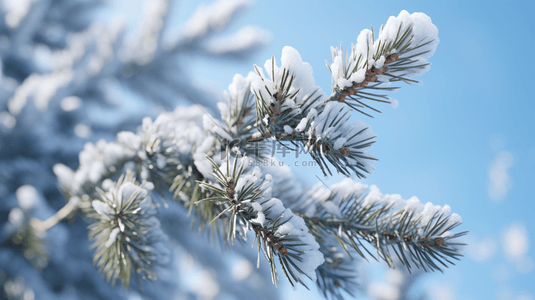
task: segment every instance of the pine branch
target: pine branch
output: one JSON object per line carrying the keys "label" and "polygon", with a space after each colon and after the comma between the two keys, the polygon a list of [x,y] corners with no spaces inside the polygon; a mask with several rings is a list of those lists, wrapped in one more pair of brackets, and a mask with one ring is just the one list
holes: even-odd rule
{"label": "pine branch", "polygon": [[45,232],[70,215],[76,212],[78,208],[78,204],[80,200],[78,197],[73,197],[69,199],[66,205],[59,210],[54,215],[43,221],[35,218],[30,220],[30,224],[33,229],[37,231]]}
{"label": "pine branch", "polygon": [[198,201],[196,203],[215,202],[225,208],[210,222],[213,222],[225,216],[228,220],[227,239],[234,243],[236,236],[240,236],[245,240],[247,230],[254,231],[255,239],[253,243],[257,242],[258,256],[257,268],[260,263],[260,253],[262,252],[269,264],[274,285],[278,280],[276,261],[278,260],[288,281],[293,285],[297,282],[306,287],[304,278],[316,280],[314,271],[323,261],[323,255],[318,250],[319,246],[312,236],[308,234],[308,230],[303,221],[289,210],[285,208],[279,199],[271,198],[271,175],[267,174],[262,180],[260,168],[256,167],[252,170],[246,170],[247,159],[239,156],[230,164],[229,150],[227,148],[227,161],[220,166],[212,160],[214,171],[213,175],[218,183],[200,182],[200,187],[213,191],[213,196]]}
{"label": "pine branch", "polygon": [[[294,207],[305,219],[312,233],[318,239],[323,240],[332,235],[340,244],[351,258],[351,249],[364,258],[369,255],[375,259],[382,259],[391,267],[395,266],[392,257],[392,251],[409,271],[413,267],[421,268],[427,271],[442,271],[442,267],[446,267],[463,255],[459,248],[465,245],[457,240],[468,232],[452,233],[451,231],[463,222],[457,214],[451,214],[449,206],[434,206],[430,203],[423,205],[414,197],[406,201],[398,195],[382,195],[374,185],[367,191],[363,185],[353,183],[349,178],[333,186],[324,198],[303,202],[302,207],[309,206],[311,201],[315,202],[314,210],[308,207],[308,211],[300,210],[298,205]],[[375,247],[376,256],[369,252],[368,246]],[[320,195],[326,192],[312,191]],[[313,198],[313,193],[305,197]],[[363,245],[364,240],[369,246]]]}
{"label": "pine branch", "polygon": [[167,237],[160,228],[160,223],[156,217],[156,209],[149,194],[155,186],[149,182],[140,184],[135,181],[135,175],[127,172],[126,176],[121,176],[115,184],[110,182],[103,186],[104,190],[99,190],[100,198],[92,201],[93,212],[87,215],[95,221],[89,225],[89,238],[97,240],[90,248],[97,248],[93,258],[93,263],[98,265],[99,270],[114,286],[119,276],[124,286],[129,287],[131,274],[135,274],[136,281],[140,275],[142,279],[156,280],[156,275],[153,270],[155,266],[163,264],[167,259],[167,248],[165,244]]}
{"label": "pine branch", "polygon": [[246,77],[236,74],[224,95],[227,103],[218,103],[218,107],[224,124],[222,124],[218,121],[213,119],[205,120],[204,124],[204,128],[218,138],[222,154],[226,147],[238,149],[251,157],[259,159],[266,157],[267,153],[267,146],[265,141],[253,141],[253,135],[258,131],[255,117],[256,113],[255,98],[250,88],[251,82],[251,78],[255,74],[251,73]]}
{"label": "pine branch", "polygon": [[75,172],[63,164],[55,164],[53,170],[58,179],[61,190],[67,199],[80,199],[76,206],[85,214],[89,213],[92,210],[90,200],[98,195],[94,187],[100,186],[106,178],[112,178],[121,172],[126,162],[135,156],[135,152],[125,147],[118,143],[108,143],[103,140],[99,140],[96,144],[86,143],[84,149],[80,154],[80,166]]}
{"label": "pine branch", "polygon": [[288,149],[296,150],[300,147],[307,149],[311,156],[318,164],[325,176],[332,174],[327,162],[334,167],[336,171],[347,176],[353,173],[362,178],[373,169],[372,163],[377,158],[365,152],[373,143],[374,136],[368,126],[359,121],[352,124],[347,124],[351,116],[350,110],[343,104],[322,102],[323,94],[320,89],[314,86],[313,79],[307,78],[306,74],[300,73],[294,74],[295,70],[302,70],[310,66],[302,61],[296,50],[290,47],[284,47],[281,59],[283,63],[280,68],[276,66],[274,57],[265,64],[266,70],[270,70],[270,77],[264,77],[262,69],[255,66],[257,76],[252,78],[251,86],[255,94],[257,116],[256,120],[259,133],[254,137],[256,141],[271,137],[280,142],[289,142],[296,147]]}
{"label": "pine branch", "polygon": [[370,105],[366,104],[367,101],[389,103],[395,106],[397,103],[381,92],[395,90],[400,87],[390,87],[388,83],[400,81],[410,84],[419,82],[410,78],[425,73],[428,69],[429,64],[426,59],[434,54],[438,41],[438,31],[432,23],[430,18],[420,13],[409,15],[407,11],[402,11],[397,18],[390,18],[386,25],[382,26],[377,41],[374,37],[373,30],[363,30],[357,40],[357,44],[351,46],[351,53],[347,53],[344,61],[342,48],[331,48],[333,64],[327,65],[332,74],[334,93],[325,101],[335,101],[342,102],[359,112],[372,118],[364,109],[381,112]]}
{"label": "pine branch", "polygon": [[354,298],[359,286],[356,262],[342,250],[337,247],[341,247],[336,240],[328,239],[330,240],[320,240],[321,250],[325,258],[325,262],[317,268],[316,273],[318,278],[317,283],[318,288],[323,294],[325,298],[332,299],[343,300],[344,298],[343,291]]}
{"label": "pine branch", "polygon": [[[449,206],[422,205],[416,198],[405,201],[398,195],[383,195],[373,186],[369,189],[348,179],[326,191],[315,189],[297,199],[283,194],[294,187],[274,185],[270,173],[263,176],[260,168],[250,168],[253,162],[240,153],[259,158],[265,153],[249,145],[255,142],[264,142],[269,136],[289,149],[306,148],[326,176],[332,174],[331,167],[346,176],[353,174],[360,178],[373,170],[374,156],[366,152],[374,143],[375,135],[367,125],[360,121],[349,123],[353,109],[369,116],[368,110],[379,112],[369,101],[394,104],[385,93],[396,89],[385,84],[398,81],[418,82],[410,78],[426,71],[429,65],[426,58],[432,55],[438,42],[434,26],[428,17],[402,11],[398,17],[389,19],[376,40],[372,31],[364,30],[344,61],[342,49],[332,48],[333,63],[328,65],[333,77],[333,94],[327,98],[315,84],[310,65],[302,61],[298,51],[288,46],[282,50],[280,68],[273,57],[246,77],[236,75],[225,97],[228,103],[218,105],[223,121],[215,120],[199,106],[162,114],[153,121],[146,117],[137,133],[120,132],[115,143],[88,144],[80,156],[80,168],[75,172],[60,166],[54,169],[67,196],[81,198],[80,207],[93,221],[89,227],[96,251],[93,261],[113,285],[120,276],[123,285],[129,286],[132,269],[143,278],[155,279],[153,266],[165,259],[162,242],[166,239],[159,228],[155,207],[149,194],[154,188],[165,203],[168,192],[189,210],[192,226],[202,230],[209,227],[212,236],[234,245],[236,240],[246,240],[248,232],[254,233],[259,266],[261,252],[269,264],[273,284],[278,282],[277,261],[292,286],[298,283],[306,287],[305,277],[317,283],[326,297],[341,299],[343,290],[352,295],[358,286],[353,257],[382,259],[392,268],[396,257],[410,270],[414,267],[430,271],[441,270],[463,255],[459,248],[465,245],[457,240],[467,232],[451,233],[462,221],[458,215],[450,213]],[[206,21],[201,27],[191,28],[183,43],[193,47],[200,38],[214,31]],[[243,3],[238,1],[229,14],[233,14]],[[274,188],[284,202],[271,196]],[[115,183],[111,180],[125,172]]]}

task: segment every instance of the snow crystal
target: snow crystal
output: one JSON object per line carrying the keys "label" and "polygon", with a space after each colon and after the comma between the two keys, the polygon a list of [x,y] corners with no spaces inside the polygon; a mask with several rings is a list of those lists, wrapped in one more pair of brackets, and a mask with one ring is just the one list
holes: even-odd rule
{"label": "snow crystal", "polygon": [[253,223],[259,224],[259,225],[263,226],[265,222],[265,214],[262,212],[257,212],[257,216],[256,218],[249,220]]}
{"label": "snow crystal", "polygon": [[[369,69],[375,62],[373,58],[375,51],[372,31],[368,29],[364,29],[360,33],[357,39],[357,43],[351,47],[351,55],[350,55],[344,59],[342,48],[341,49],[331,47],[331,51],[333,62],[330,66],[333,82],[341,89],[352,86],[353,82],[360,83],[364,81],[366,69]],[[384,59],[377,64],[382,66]]]}
{"label": "snow crystal", "polygon": [[63,186],[67,188],[72,188],[72,187],[74,183],[74,171],[72,170],[68,167],[62,164],[55,164],[53,168],[54,173],[58,179],[59,183]]}
{"label": "snow crystal", "polygon": [[456,213],[454,213],[449,217],[451,218],[449,218],[451,222],[456,223],[462,223],[462,217]]}
{"label": "snow crystal", "polygon": [[345,256],[343,252],[338,252],[334,254],[334,258],[337,259],[343,259]]}
{"label": "snow crystal", "polygon": [[304,261],[297,263],[301,270],[310,277],[314,283],[317,279],[315,270],[321,265],[323,264],[325,260],[323,254],[319,250],[319,244],[315,240],[313,236],[307,233],[301,240],[307,244],[309,248],[305,252],[306,256],[304,257]]}
{"label": "snow crystal", "polygon": [[75,206],[79,204],[81,201],[81,199],[79,197],[75,196],[69,198],[69,203]]}
{"label": "snow crystal", "polygon": [[[335,102],[328,102],[324,107],[323,111],[315,120],[313,128],[313,134],[318,137],[325,137],[329,138],[331,132],[338,130],[340,125],[344,124],[348,121],[351,116],[351,112],[349,107],[343,103]],[[333,124],[335,119],[340,120],[336,126],[332,127],[326,124]]]}
{"label": "snow crystal", "polygon": [[149,169],[147,168],[142,168],[140,172],[140,178],[143,180],[148,180],[149,178]]}
{"label": "snow crystal", "polygon": [[[226,121],[228,124],[229,117],[230,119],[229,108],[227,104],[227,103],[222,102],[218,102],[217,105],[217,107],[221,115],[222,119]],[[228,93],[229,92],[225,91],[222,93],[224,94],[224,98],[228,99]]]}
{"label": "snow crystal", "polygon": [[87,177],[91,183],[95,184],[101,179],[104,174],[106,170],[106,167],[103,161],[95,161],[90,165],[88,170]]}
{"label": "snow crystal", "polygon": [[132,132],[126,131],[122,131],[124,132],[119,132],[117,135],[117,142],[121,144],[125,145],[133,149],[140,149],[141,147],[142,138]]}
{"label": "snow crystal", "polygon": [[[414,219],[420,218],[420,220],[414,229],[416,234],[421,237],[429,237],[424,235],[429,231],[425,228],[430,228],[437,224],[437,221],[441,221],[448,217],[448,221],[440,226],[443,230],[450,228],[450,226],[461,224],[463,219],[457,214],[451,214],[451,210],[450,206],[446,205],[442,207],[438,205],[434,205],[428,201],[424,206],[417,197],[412,197],[406,201],[402,208],[405,212],[410,213]],[[439,232],[439,236],[446,237],[451,236],[452,232]],[[403,202],[400,196],[398,204],[399,203]],[[430,227],[428,226],[431,221]]]}
{"label": "snow crystal", "polygon": [[232,136],[224,130],[223,129],[219,122],[215,120],[211,117],[207,115],[203,115],[203,126],[206,131],[214,133],[225,139],[230,141],[233,140]]}
{"label": "snow crystal", "polygon": [[[251,90],[254,90],[257,94],[257,96],[263,100],[267,104],[271,103],[271,99],[270,92],[272,96],[277,91],[277,87],[273,79],[266,78],[264,74],[263,69],[255,65],[253,66],[258,74],[256,73],[252,76],[251,85]],[[268,73],[271,78],[272,74]]]}
{"label": "snow crystal", "polygon": [[368,186],[367,185],[360,182],[356,182],[354,181],[350,178],[344,178],[343,180],[339,182],[332,185],[330,189],[334,192],[336,193],[343,194],[361,194],[365,192],[368,188]]}
{"label": "snow crystal", "polygon": [[[142,18],[139,26],[138,33],[132,41],[131,39],[123,50],[123,56],[126,61],[135,60],[140,65],[144,65],[150,62],[153,58],[154,54],[158,47],[159,37],[162,28],[165,22],[164,20],[168,12],[169,0],[145,0],[143,4],[143,18]],[[114,25],[111,30],[110,39],[115,41],[117,34],[118,28],[122,27],[119,25]],[[105,57],[107,56],[102,54],[100,55]]]}
{"label": "snow crystal", "polygon": [[399,37],[410,28],[413,23],[409,14],[406,10],[402,10],[397,17],[392,16],[388,19],[386,24],[381,28],[376,44],[377,45],[393,44],[396,38]]}
{"label": "snow crystal", "polygon": [[[373,171],[374,156],[364,152],[374,144],[369,144],[363,148],[361,141],[370,140],[376,136],[366,124],[359,120],[357,120],[350,124],[348,122],[351,116],[350,108],[342,103],[336,102],[328,102],[325,106],[323,111],[315,120],[311,126],[313,135],[327,141],[330,145],[337,144],[333,147],[338,150],[345,145],[349,145],[349,153],[365,153],[365,156],[371,158],[361,158],[355,159],[355,157],[347,156],[344,159],[348,165],[357,163],[369,172]],[[333,123],[332,127],[328,125]]]}
{"label": "snow crystal", "polygon": [[412,211],[417,214],[419,214],[422,209],[422,205],[418,198],[414,196],[410,198],[406,201],[405,211]]}

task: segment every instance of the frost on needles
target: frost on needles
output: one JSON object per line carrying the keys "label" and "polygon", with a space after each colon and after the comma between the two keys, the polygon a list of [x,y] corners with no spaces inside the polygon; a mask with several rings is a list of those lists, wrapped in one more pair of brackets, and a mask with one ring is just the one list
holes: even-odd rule
{"label": "frost on needles", "polygon": [[[256,66],[246,77],[236,74],[225,95],[226,103],[218,103],[220,117],[216,118],[199,106],[179,107],[173,112],[164,113],[155,119],[144,118],[138,132],[120,132],[114,142],[101,141],[86,145],[80,156],[80,166],[75,172],[62,164],[53,168],[68,199],[78,199],[77,206],[91,221],[89,235],[97,249],[94,258],[101,272],[113,283],[120,276],[123,283],[128,286],[131,274],[140,274],[142,278],[155,279],[153,267],[168,259],[164,244],[167,238],[160,228],[156,211],[160,203],[168,205],[167,199],[174,199],[189,211],[188,217],[197,229],[208,231],[216,239],[233,245],[236,240],[251,238],[258,254],[257,267],[266,259],[274,284],[279,278],[280,270],[293,286],[298,283],[306,287],[309,281],[315,282],[327,298],[342,298],[342,290],[352,295],[357,288],[356,256],[384,260],[391,268],[398,259],[409,271],[415,267],[429,271],[442,270],[462,255],[460,237],[465,234],[452,231],[463,222],[447,205],[443,207],[422,203],[415,197],[405,200],[399,195],[383,195],[376,186],[369,187],[353,180],[351,176],[364,177],[374,169],[375,156],[368,152],[375,141],[376,134],[361,120],[349,121],[355,111],[369,117],[376,103],[398,104],[384,93],[400,88],[390,85],[397,82],[414,83],[413,77],[429,71],[428,58],[434,53],[438,42],[438,31],[426,14],[402,11],[398,17],[390,17],[375,39],[373,30],[363,30],[346,54],[341,48],[331,48],[332,62],[327,64],[332,74],[332,92],[328,97],[315,83],[310,65],[291,47],[283,47],[280,63],[273,56],[262,67]],[[303,147],[317,163],[325,176],[340,173],[349,177],[329,188],[319,185],[305,189],[287,167],[273,168],[258,163],[269,154],[264,150],[270,138],[293,151]]]}

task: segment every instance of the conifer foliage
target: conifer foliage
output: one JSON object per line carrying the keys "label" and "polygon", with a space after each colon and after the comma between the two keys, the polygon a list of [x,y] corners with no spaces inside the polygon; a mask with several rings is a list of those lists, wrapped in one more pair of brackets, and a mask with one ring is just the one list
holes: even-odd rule
{"label": "conifer foliage", "polygon": [[[143,118],[137,132],[120,130],[133,120],[126,119],[115,127],[119,132],[113,141],[101,140],[84,145],[75,168],[67,161],[54,165],[53,170],[68,204],[51,216],[32,215],[32,204],[40,197],[32,187],[17,190],[18,207],[10,211],[11,233],[2,237],[14,241],[13,236],[22,241],[33,264],[45,266],[46,255],[39,244],[44,234],[60,227],[59,222],[79,213],[88,224],[87,232],[91,245],[94,268],[113,286],[118,280],[127,288],[135,278],[139,286],[145,286],[144,280],[154,280],[172,256],[168,243],[191,228],[213,237],[213,246],[223,244],[249,259],[254,255],[257,268],[265,268],[275,286],[283,278],[295,287],[316,284],[327,299],[342,299],[345,292],[354,295],[358,286],[357,258],[382,260],[390,267],[402,265],[408,270],[443,271],[462,256],[460,237],[466,233],[454,231],[463,221],[448,207],[422,203],[415,197],[405,200],[399,195],[385,195],[375,186],[367,186],[356,181],[373,171],[376,157],[370,152],[377,136],[363,120],[350,121],[352,116],[373,117],[383,103],[398,105],[386,94],[400,87],[394,84],[418,82],[413,78],[429,70],[429,59],[438,45],[438,30],[426,14],[403,11],[396,17],[390,17],[375,36],[374,30],[363,30],[345,54],[342,48],[331,48],[332,60],[327,66],[332,75],[332,93],[326,94],[315,83],[311,67],[293,47],[284,47],[279,61],[274,56],[245,76],[236,74],[224,95],[226,102],[217,104],[220,115],[212,116],[204,106],[195,105]],[[28,93],[34,93],[35,108],[42,112],[61,105],[65,112],[82,106],[78,95],[87,95],[78,81],[97,82],[102,94],[106,91],[106,79],[116,77],[135,90],[170,108],[170,101],[159,89],[171,90],[194,102],[212,106],[199,90],[175,89],[184,83],[166,67],[155,76],[154,69],[164,66],[168,58],[196,49],[209,55],[237,56],[260,45],[258,41],[239,48],[230,45],[214,50],[201,42],[247,3],[235,0],[231,6],[221,1],[199,10],[188,24],[181,39],[163,48],[161,37],[162,22],[169,2],[163,1],[152,11],[138,37],[125,48],[120,47],[122,28],[118,25],[111,30],[91,26],[72,36],[82,44],[104,33],[109,47],[97,47],[94,54],[79,53],[75,46],[58,51],[65,63],[50,72],[28,76],[13,93],[1,118],[5,135],[13,135],[30,113],[25,103]],[[268,167],[258,162],[265,160],[277,161],[266,151],[271,140],[293,151],[306,150],[326,177],[340,172],[348,178],[330,187],[321,184],[305,189],[287,167]],[[12,13],[2,25],[10,30],[29,26]],[[45,35],[39,38],[51,48],[62,46],[53,43],[53,35]],[[51,93],[39,93],[45,77],[50,81]],[[242,293],[229,289],[237,297],[260,291],[250,288]],[[52,145],[48,152],[62,153]],[[254,246],[246,253],[243,243]],[[91,107],[91,101],[84,99],[83,104]],[[205,257],[205,264],[216,263]],[[84,136],[84,126],[77,129]],[[85,1],[72,1],[85,6]],[[89,55],[85,61],[79,56]]]}

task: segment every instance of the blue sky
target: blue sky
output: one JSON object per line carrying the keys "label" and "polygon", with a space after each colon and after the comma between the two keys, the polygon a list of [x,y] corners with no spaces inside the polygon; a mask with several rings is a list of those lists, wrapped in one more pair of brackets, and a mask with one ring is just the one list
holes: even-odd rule
{"label": "blue sky", "polygon": [[[390,97],[399,100],[399,107],[394,109],[387,105],[379,108],[384,112],[373,119],[362,116],[378,136],[372,151],[379,159],[375,166],[376,170],[363,182],[377,185],[383,193],[399,193],[406,199],[415,195],[422,201],[442,205],[448,204],[463,217],[464,224],[458,230],[469,230],[467,257],[443,274],[430,275],[421,288],[439,283],[454,291],[457,299],[535,299],[535,271],[518,270],[517,265],[527,265],[535,258],[534,243],[535,225],[533,188],[535,181],[534,97],[530,89],[534,79],[533,32],[532,14],[535,4],[527,1],[516,1],[511,4],[494,1],[307,1],[257,0],[251,8],[231,26],[229,33],[244,25],[255,25],[271,31],[273,37],[270,44],[251,58],[250,65],[195,60],[191,63],[193,76],[213,83],[216,89],[225,90],[235,73],[248,74],[253,63],[261,65],[274,54],[278,60],[283,46],[289,45],[298,50],[304,60],[313,66],[316,83],[328,94],[331,89],[330,73],[325,65],[326,58],[330,62],[330,46],[337,46],[342,42],[345,47],[355,42],[360,31],[372,25],[377,29],[392,15],[398,15],[401,10],[427,13],[438,28],[440,41],[436,53],[431,59],[431,70],[419,78],[424,85],[404,86]],[[529,250],[520,257],[508,259],[502,241],[506,228],[524,228],[529,236]],[[178,26],[191,14],[198,1],[175,4],[172,22]],[[134,8],[136,0],[121,9],[120,0],[114,0],[114,12],[121,10],[136,25],[141,10]],[[318,181],[315,175],[321,175],[319,168],[295,168],[307,184],[312,185]],[[490,170],[499,173],[496,178],[508,181],[493,197],[489,194]],[[478,245],[491,252],[482,263],[470,255]],[[289,294],[288,299],[304,298],[300,293]],[[325,179],[329,185],[339,181],[341,177]]]}

